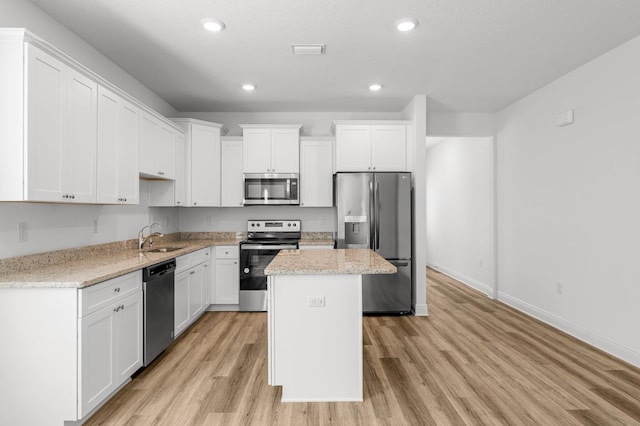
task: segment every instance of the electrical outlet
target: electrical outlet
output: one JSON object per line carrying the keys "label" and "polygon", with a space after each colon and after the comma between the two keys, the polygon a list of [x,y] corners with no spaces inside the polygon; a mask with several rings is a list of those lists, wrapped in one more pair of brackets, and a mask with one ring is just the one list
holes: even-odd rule
{"label": "electrical outlet", "polygon": [[563,290],[564,284],[561,282],[559,280],[556,284],[556,293],[559,294],[563,294]]}
{"label": "electrical outlet", "polygon": [[25,222],[21,222],[17,224],[18,243],[19,242],[25,242],[28,240],[27,223]]}
{"label": "electrical outlet", "polygon": [[323,296],[308,296],[307,299],[307,306],[310,307],[325,307],[325,297]]}

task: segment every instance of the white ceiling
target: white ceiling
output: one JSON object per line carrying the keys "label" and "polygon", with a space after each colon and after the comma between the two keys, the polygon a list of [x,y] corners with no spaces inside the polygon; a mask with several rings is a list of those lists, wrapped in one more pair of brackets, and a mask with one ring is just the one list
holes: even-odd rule
{"label": "white ceiling", "polygon": [[[180,111],[400,111],[415,94],[427,94],[430,109],[444,111],[494,112],[616,46],[640,34],[640,1],[636,0],[31,0],[61,22]],[[290,51],[291,43],[327,43],[326,56],[293,56]],[[401,17],[415,17],[421,24],[412,33],[399,33],[392,24]],[[208,33],[199,22],[206,16],[225,21],[226,29],[219,33]],[[240,85],[250,81],[259,87],[252,93],[242,92]],[[368,85],[378,81],[385,87],[378,93],[368,92]]]}

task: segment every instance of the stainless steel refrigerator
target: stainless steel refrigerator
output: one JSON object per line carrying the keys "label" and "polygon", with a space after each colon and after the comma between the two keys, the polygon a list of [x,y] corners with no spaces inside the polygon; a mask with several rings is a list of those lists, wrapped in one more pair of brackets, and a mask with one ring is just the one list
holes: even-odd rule
{"label": "stainless steel refrigerator", "polygon": [[370,248],[396,266],[399,272],[392,275],[363,275],[363,313],[395,313],[402,314],[411,312],[412,280],[412,244],[411,173],[379,173],[336,173],[334,183],[334,192],[337,217],[337,248]]}

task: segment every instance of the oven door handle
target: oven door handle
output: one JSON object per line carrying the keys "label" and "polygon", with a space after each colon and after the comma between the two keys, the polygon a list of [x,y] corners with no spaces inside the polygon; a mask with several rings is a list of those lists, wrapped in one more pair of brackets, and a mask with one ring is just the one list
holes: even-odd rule
{"label": "oven door handle", "polygon": [[249,244],[244,244],[240,246],[241,250],[274,250],[293,249],[297,249],[298,247],[294,245],[269,245]]}

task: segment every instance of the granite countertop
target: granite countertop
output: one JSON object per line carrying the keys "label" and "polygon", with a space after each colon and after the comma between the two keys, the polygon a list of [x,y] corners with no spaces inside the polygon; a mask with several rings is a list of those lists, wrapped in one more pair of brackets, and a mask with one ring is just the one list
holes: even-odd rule
{"label": "granite countertop", "polygon": [[299,240],[299,246],[304,246],[321,245],[334,246],[335,241],[332,239],[304,239],[304,238]]}
{"label": "granite countertop", "polygon": [[319,250],[282,250],[265,269],[265,275],[337,275],[360,274],[392,274],[397,272],[397,268],[376,253],[369,249],[321,249]]}
{"label": "granite countertop", "polygon": [[19,257],[21,264],[17,265],[8,265],[0,274],[0,289],[5,288],[83,288],[163,261],[181,256],[207,247],[219,245],[237,245],[240,240],[236,238],[196,238],[187,240],[157,239],[153,248],[160,248],[164,246],[178,246],[183,248],[167,253],[149,252],[147,248],[143,252],[129,246],[123,249],[115,250],[111,247],[97,246],[53,252],[45,255],[56,258],[47,263],[40,258],[44,255]]}
{"label": "granite countertop", "polygon": [[300,240],[299,241],[299,246],[325,245],[334,246],[333,232],[303,232]]}

